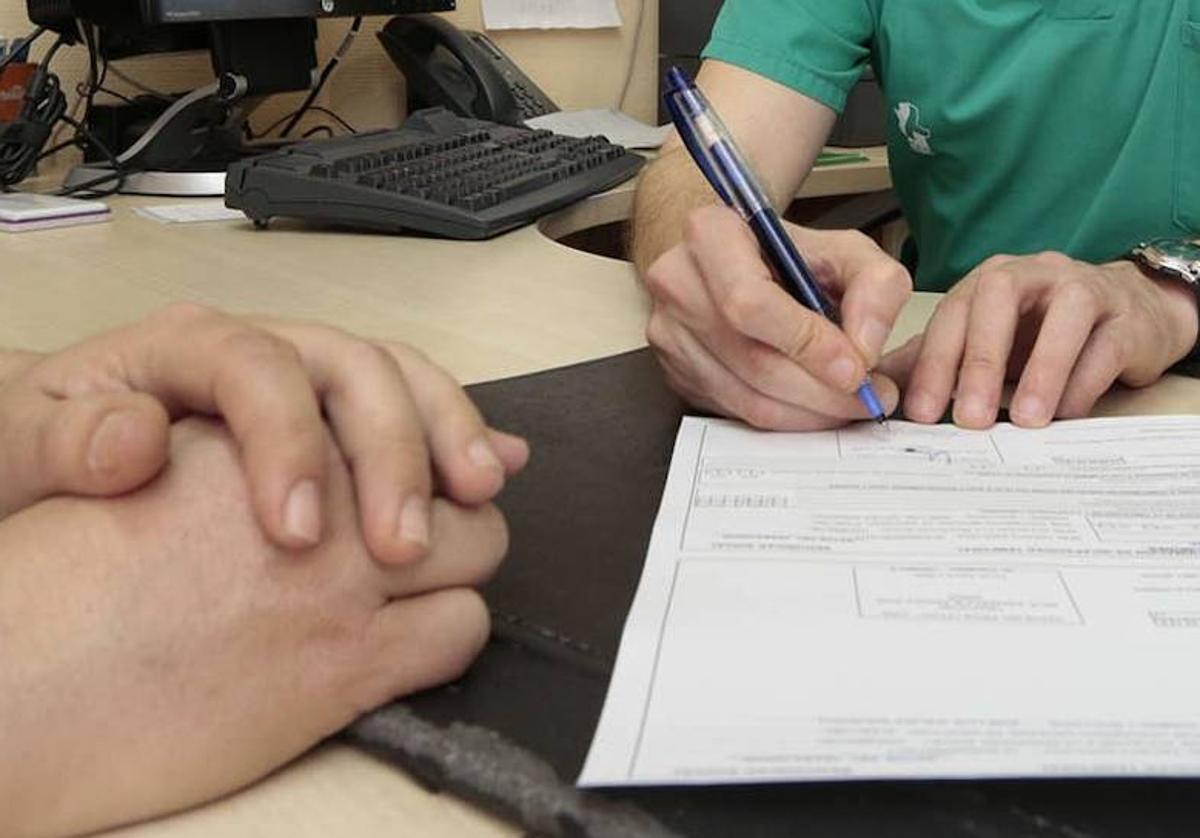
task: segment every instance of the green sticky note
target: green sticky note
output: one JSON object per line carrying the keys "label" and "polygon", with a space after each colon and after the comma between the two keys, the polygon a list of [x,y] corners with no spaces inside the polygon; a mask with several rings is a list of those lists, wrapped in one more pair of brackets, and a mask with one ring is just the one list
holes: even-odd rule
{"label": "green sticky note", "polygon": [[857,152],[830,152],[826,151],[821,153],[814,164],[818,167],[839,165],[857,162],[869,162],[869,158],[864,154]]}

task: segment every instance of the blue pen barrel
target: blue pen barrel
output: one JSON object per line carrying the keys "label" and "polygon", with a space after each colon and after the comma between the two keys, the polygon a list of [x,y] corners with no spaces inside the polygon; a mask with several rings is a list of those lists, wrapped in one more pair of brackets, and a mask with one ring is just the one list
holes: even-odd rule
{"label": "blue pen barrel", "polygon": [[[799,302],[833,322],[840,324],[839,313],[825,294],[777,216],[771,211],[761,211],[746,219],[765,253],[776,253],[778,260],[777,268],[784,288]],[[803,277],[803,281],[796,281],[796,277]]]}
{"label": "blue pen barrel", "polygon": [[[727,130],[702,94],[683,71],[673,66],[667,74],[668,89],[664,99],[681,138],[699,168],[719,196],[742,216],[755,235],[767,264],[771,266],[785,290],[802,305],[835,324],[840,325],[840,317],[791,239],[763,190],[759,186],[750,166],[742,157]],[[882,422],[886,414],[868,378],[857,390],[857,395],[872,416]]]}
{"label": "blue pen barrel", "polygon": [[731,191],[735,197],[733,204],[751,228],[759,242],[761,249],[777,272],[784,287],[800,303],[834,322],[839,323],[838,313],[825,294],[767,199],[753,179],[745,175],[750,169],[733,148],[724,141],[713,143],[711,151],[720,173],[732,186]]}

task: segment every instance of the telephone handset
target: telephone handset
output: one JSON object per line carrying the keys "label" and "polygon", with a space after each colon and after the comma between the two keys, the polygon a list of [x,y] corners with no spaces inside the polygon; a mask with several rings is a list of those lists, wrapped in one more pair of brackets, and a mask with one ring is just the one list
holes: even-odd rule
{"label": "telephone handset", "polygon": [[377,35],[389,55],[407,79],[411,106],[418,107],[445,106],[459,115],[520,126],[524,121],[560,109],[483,33],[462,30],[435,15],[407,15],[394,18]]}

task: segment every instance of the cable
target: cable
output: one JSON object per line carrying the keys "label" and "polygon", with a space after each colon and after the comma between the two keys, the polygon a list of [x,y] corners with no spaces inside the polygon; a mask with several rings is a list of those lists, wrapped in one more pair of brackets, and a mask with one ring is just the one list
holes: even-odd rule
{"label": "cable", "polygon": [[302,134],[302,139],[308,139],[320,132],[326,132],[329,137],[333,137],[336,135],[330,126],[322,124],[309,129]]}
{"label": "cable", "polygon": [[219,92],[219,82],[215,81],[196,89],[174,101],[172,105],[160,114],[146,131],[128,148],[123,151],[117,158],[123,164],[138,155],[163,131],[180,112],[202,101],[216,96]]}
{"label": "cable", "polygon": [[[50,157],[70,147],[78,146],[78,138],[72,137],[71,139],[56,143],[54,146],[41,152],[36,160],[40,161]],[[63,127],[70,127],[64,121]]]}
{"label": "cable", "polygon": [[[58,77],[49,69],[51,61],[67,40],[66,36],[60,35],[37,66],[26,84],[23,105],[16,121],[0,126],[0,190],[7,191],[31,174],[37,162],[54,126],[66,112],[67,104]],[[27,41],[31,42],[41,33],[36,31]]]}
{"label": "cable", "polygon": [[[83,123],[63,114],[62,119],[75,128],[78,138],[83,137],[106,157],[113,171],[102,176],[70,187],[65,187],[56,194],[61,196],[74,195],[85,191],[94,198],[119,192],[129,172],[122,164],[121,160],[97,137]],[[110,189],[97,192],[96,187],[113,181],[117,183]]]}
{"label": "cable", "polygon": [[105,60],[105,69],[117,78],[144,94],[169,102],[173,102],[175,97],[169,95],[158,90],[149,87],[128,75],[115,66],[111,65]]}
{"label": "cable", "polygon": [[628,62],[626,73],[618,100],[616,104],[616,109],[621,111],[628,96],[632,81],[639,52],[646,7],[646,0],[639,0],[639,4],[636,19],[633,41]]}
{"label": "cable", "polygon": [[[311,105],[307,108],[308,112],[324,114],[332,119],[350,134],[357,134],[357,129],[333,111],[322,106]],[[292,112],[277,119],[261,132],[250,136],[251,140],[261,139],[269,135],[284,122],[294,117],[296,112]]]}
{"label": "cable", "polygon": [[88,51],[89,71],[89,82],[85,99],[83,118],[84,124],[91,121],[95,95],[99,88],[105,82],[105,77],[101,73],[96,28],[80,20],[78,23],[83,33],[84,41]]}
{"label": "cable", "polygon": [[291,120],[280,134],[280,138],[286,138],[297,125],[306,112],[313,108],[313,104],[319,95],[326,83],[349,49],[361,29],[363,18],[359,16],[354,18],[349,29],[338,48],[326,64],[316,83],[301,105],[295,112]]}
{"label": "cable", "polygon": [[358,130],[335,112],[327,108],[320,106],[311,106],[309,111],[322,114],[332,119],[336,122],[346,131],[351,134],[358,134]]}
{"label": "cable", "polygon": [[103,86],[98,86],[97,91],[127,104],[132,105],[138,104],[133,99],[128,96],[110,88]]}

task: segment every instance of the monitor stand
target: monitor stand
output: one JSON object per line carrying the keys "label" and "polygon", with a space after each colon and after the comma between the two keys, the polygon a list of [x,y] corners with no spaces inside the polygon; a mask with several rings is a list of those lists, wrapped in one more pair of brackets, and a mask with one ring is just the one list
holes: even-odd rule
{"label": "monitor stand", "polygon": [[[273,145],[246,146],[242,141],[243,109],[220,100],[218,83],[213,83],[181,97],[159,116],[139,139],[116,157],[121,166],[129,171],[121,180],[117,193],[128,194],[185,197],[218,197],[225,195],[225,172],[229,165],[248,156],[271,150]],[[64,188],[72,189],[94,182],[96,190],[110,190],[114,184],[113,168],[110,162],[97,160],[80,164],[71,169],[64,182]]]}
{"label": "monitor stand", "polygon": [[[225,168],[215,171],[149,171],[127,174],[116,191],[121,194],[180,197],[219,197],[225,194]],[[70,170],[63,184],[66,189],[73,189],[85,183],[100,182],[96,189],[106,189],[110,182],[107,178],[113,171],[112,167],[101,164],[80,164]]]}

